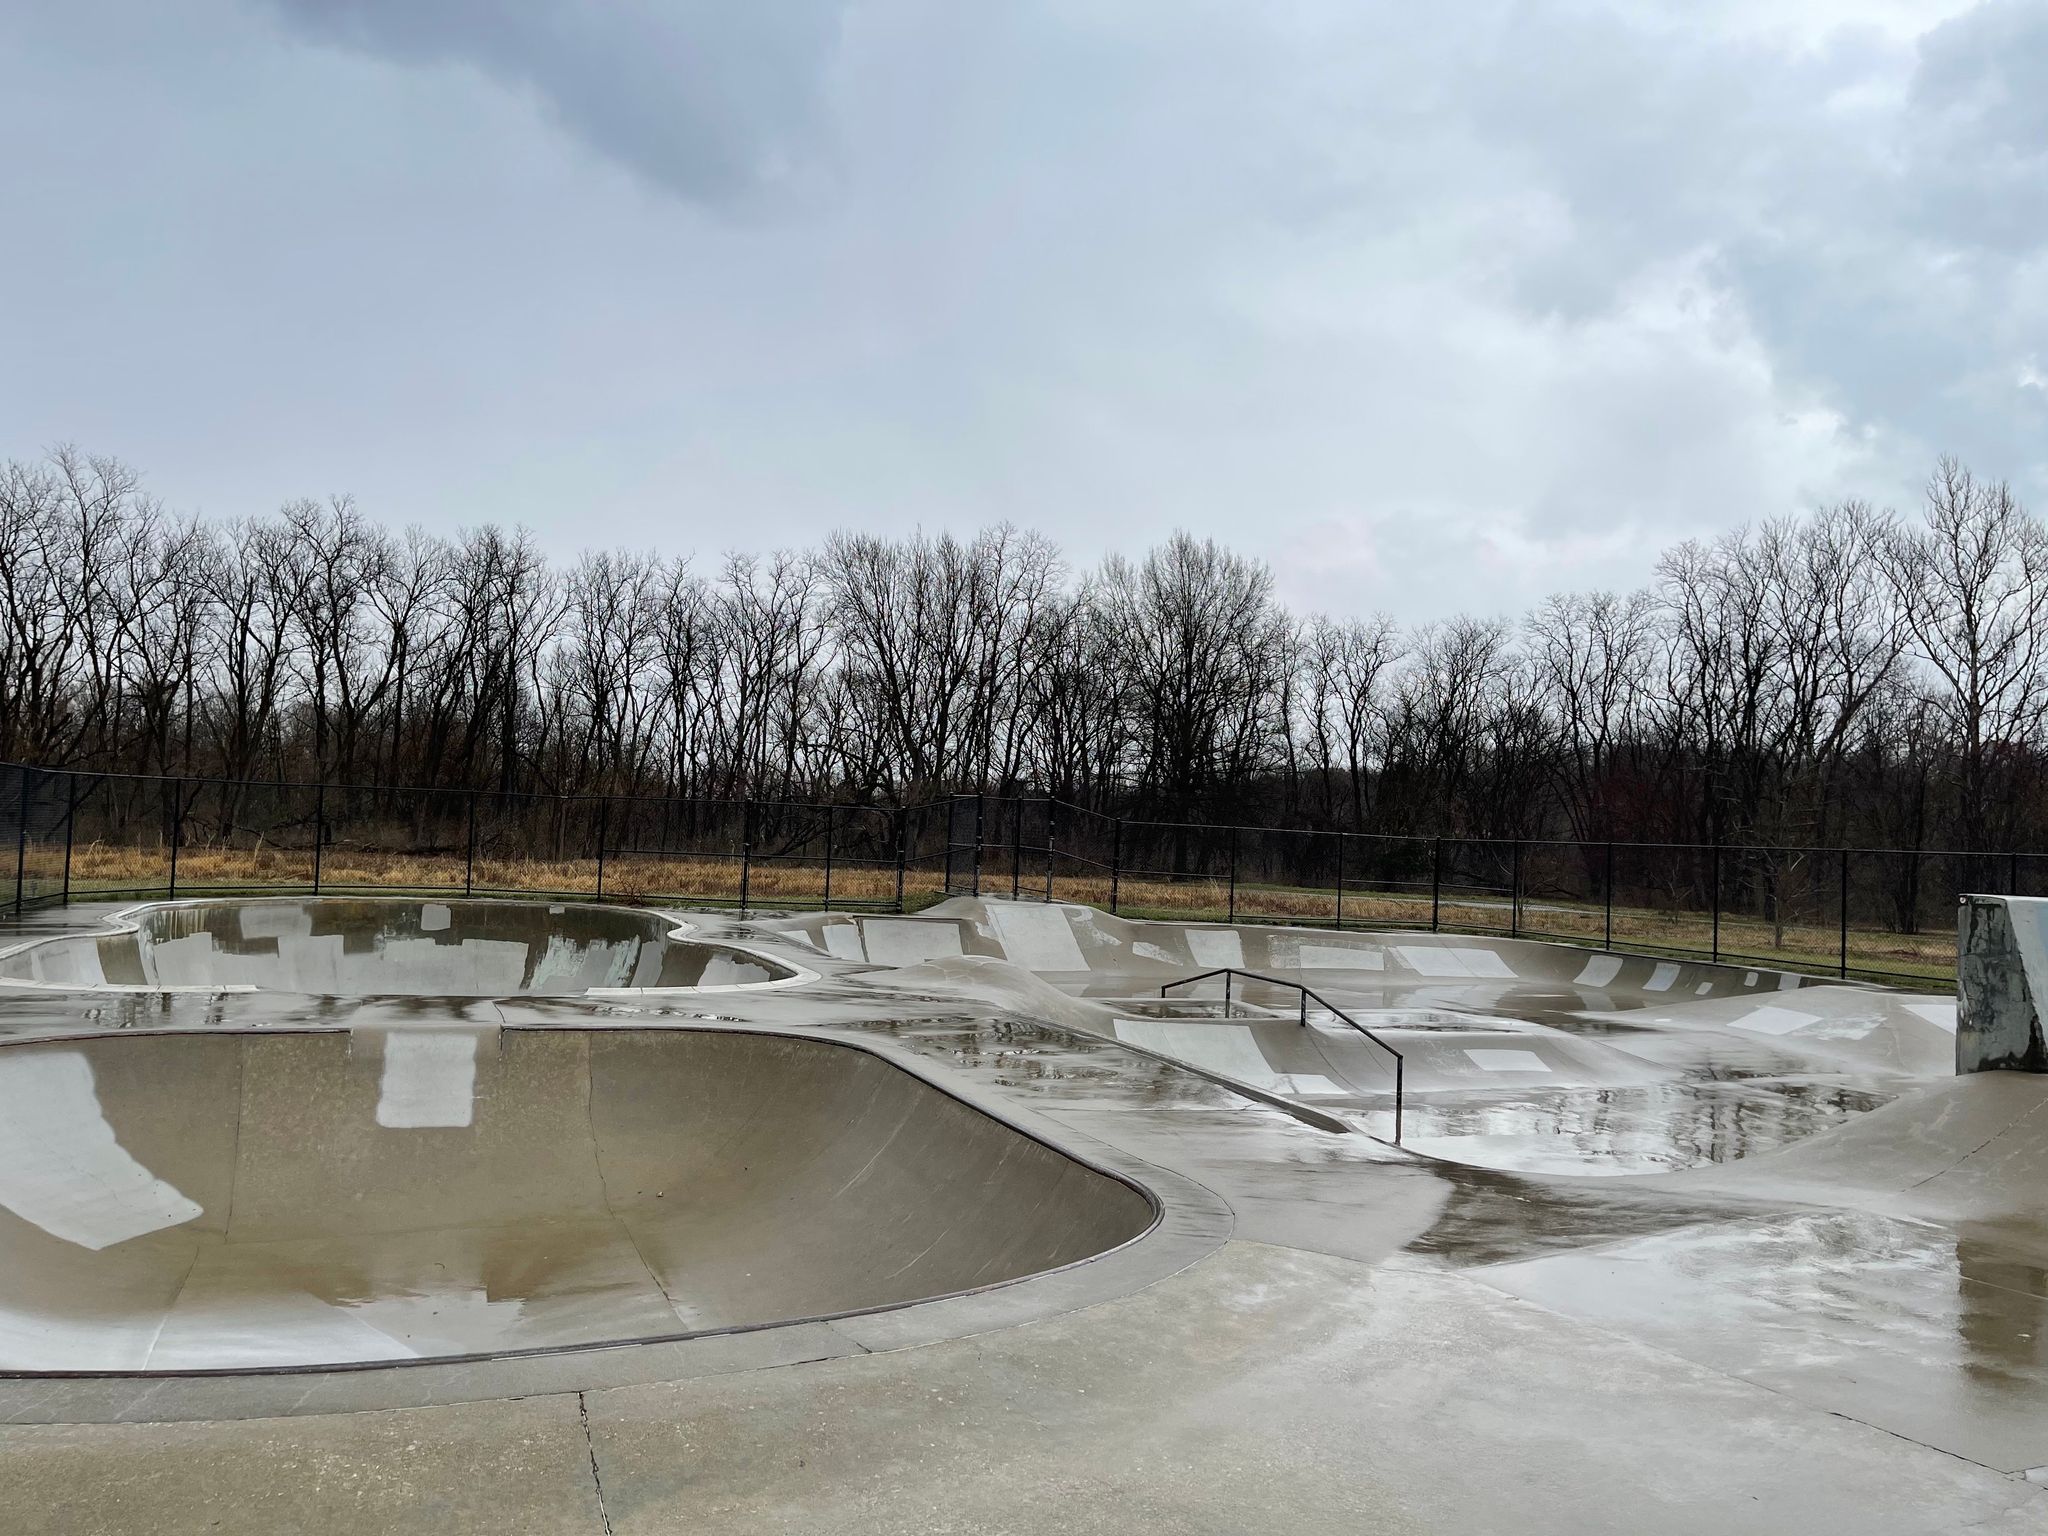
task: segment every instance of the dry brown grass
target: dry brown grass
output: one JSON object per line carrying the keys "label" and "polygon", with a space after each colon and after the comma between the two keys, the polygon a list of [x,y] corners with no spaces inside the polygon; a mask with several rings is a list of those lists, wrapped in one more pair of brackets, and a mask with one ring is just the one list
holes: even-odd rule
{"label": "dry brown grass", "polygon": [[[324,890],[474,891],[589,896],[600,894],[597,860],[503,859],[480,854],[471,870],[461,855],[408,854],[330,846],[319,860],[319,885]],[[187,846],[177,853],[177,884],[181,891],[260,889],[311,890],[315,880],[314,858],[308,850]],[[604,861],[601,894],[621,901],[679,899],[737,902],[742,878],[740,860],[711,858],[619,859]],[[162,890],[171,883],[168,851],[91,844],[73,849],[70,888],[75,897],[105,893]],[[772,905],[822,903],[826,893],[823,866],[756,862],[745,873],[749,901]],[[896,895],[895,870],[841,865],[832,871],[831,900],[893,905]],[[31,859],[31,878],[62,882],[62,852],[58,849],[53,860],[42,850]],[[917,887],[915,871],[905,893]]]}
{"label": "dry brown grass", "polygon": [[[503,859],[480,854],[467,881],[463,857],[329,847],[320,860],[320,888],[337,891],[432,891],[596,897],[600,892],[596,860]],[[619,858],[605,861],[601,894],[612,901],[738,905],[743,872],[738,858]],[[305,850],[195,846],[178,852],[179,891],[306,891],[314,887],[313,855]],[[1780,931],[1755,919],[1723,914],[1717,947],[1721,957],[1796,970],[1832,972],[1840,965],[1840,932],[1831,924],[1789,924]],[[1848,970],[1946,983],[1954,977],[1954,933],[1907,935],[1853,927],[1849,933]],[[92,844],[72,850],[70,889],[74,897],[164,891],[170,884],[168,850]],[[1116,882],[1117,911],[1132,917],[1222,922],[1233,912],[1231,891],[1221,880],[1132,877]],[[1708,914],[1618,907],[1613,914],[1613,947],[1705,959],[1715,952],[1715,930]],[[1239,885],[1234,910],[1237,920],[1333,925],[1338,919],[1336,892],[1326,889]],[[799,909],[826,904],[823,865],[777,862],[754,863],[745,871],[747,905]],[[1607,938],[1607,914],[1599,906],[1533,900],[1523,905],[1518,930],[1523,936],[1600,946]],[[1425,894],[1346,890],[1342,915],[1345,928],[1430,928],[1433,904]],[[898,894],[895,868],[849,865],[832,870],[831,903],[893,908]],[[1506,901],[1446,893],[1434,912],[1439,927],[1504,935],[1517,925]],[[1056,900],[1109,908],[1113,885],[1107,873],[1059,873],[1049,891]],[[62,886],[63,849],[31,845],[23,862],[32,893],[54,893]],[[904,871],[904,907],[916,910],[944,897],[943,872],[926,863]],[[1018,882],[1024,896],[1048,894],[1043,870]],[[1008,895],[1011,881],[985,868],[983,891]]]}

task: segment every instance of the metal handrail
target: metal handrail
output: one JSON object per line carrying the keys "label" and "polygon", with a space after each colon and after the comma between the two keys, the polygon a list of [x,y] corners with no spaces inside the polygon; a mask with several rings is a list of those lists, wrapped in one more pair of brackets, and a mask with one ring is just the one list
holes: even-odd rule
{"label": "metal handrail", "polygon": [[1225,1017],[1229,1017],[1233,980],[1238,978],[1295,990],[1301,995],[1299,1021],[1304,1028],[1308,1025],[1307,1006],[1311,1000],[1355,1030],[1394,1059],[1394,1144],[1399,1145],[1402,1139],[1404,1095],[1404,1054],[1333,1003],[1302,983],[1231,967],[1221,967],[1162,984],[1159,995],[1165,1000],[1172,989],[1222,976],[1225,982],[1224,995]]}

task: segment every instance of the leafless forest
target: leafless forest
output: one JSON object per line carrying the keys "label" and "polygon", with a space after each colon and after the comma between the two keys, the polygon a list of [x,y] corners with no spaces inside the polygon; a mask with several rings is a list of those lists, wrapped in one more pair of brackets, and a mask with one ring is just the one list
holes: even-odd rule
{"label": "leafless forest", "polygon": [[448,539],[386,528],[350,500],[299,501],[249,521],[208,522],[171,510],[121,461],[63,450],[0,470],[0,758],[52,766],[338,783],[905,803],[955,789],[1044,792],[1105,812],[1403,833],[1769,844],[2031,848],[2041,845],[2042,704],[2048,676],[2048,531],[2001,485],[1945,460],[1905,515],[1851,502],[1667,550],[1642,591],[1560,593],[1519,619],[1451,615],[1419,627],[1285,612],[1257,559],[1188,537],[1081,571],[1043,538],[1011,528],[898,542],[847,532],[814,550],[716,556],[604,550],[551,566],[526,532],[485,524]]}

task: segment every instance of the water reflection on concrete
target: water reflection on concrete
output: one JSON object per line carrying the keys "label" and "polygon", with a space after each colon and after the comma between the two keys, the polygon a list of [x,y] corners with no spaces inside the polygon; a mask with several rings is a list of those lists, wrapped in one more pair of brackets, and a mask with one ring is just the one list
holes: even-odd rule
{"label": "water reflection on concrete", "polygon": [[1476,1271],[1488,1284],[1570,1315],[1620,1328],[1675,1353],[1902,1435],[2012,1472],[2048,1464],[2048,1417],[2037,1412],[2048,1391],[2048,1271],[1935,1224],[1855,1211],[1808,1211],[1743,1220],[1695,1224],[1595,1249],[1564,1252]]}
{"label": "water reflection on concrete", "polygon": [[[1402,1145],[1409,1150],[1484,1167],[1527,1172],[1621,1175],[1667,1172],[1772,1152],[1887,1101],[1891,1093],[1868,1087],[1824,1080],[1759,1082],[1707,1080],[1609,1088],[1550,1089],[1519,1094],[1416,1096],[1404,1105]],[[1354,1117],[1374,1135],[1392,1136],[1393,1109],[1388,1101],[1362,1107]]]}
{"label": "water reflection on concrete", "polygon": [[595,988],[665,988],[738,985],[787,978],[795,971],[735,949],[674,938],[674,922],[652,913],[605,906],[510,901],[321,897],[158,904],[136,911],[123,931],[57,937],[0,959],[0,981],[56,989],[240,989],[336,996],[395,995],[443,998],[581,994]]}

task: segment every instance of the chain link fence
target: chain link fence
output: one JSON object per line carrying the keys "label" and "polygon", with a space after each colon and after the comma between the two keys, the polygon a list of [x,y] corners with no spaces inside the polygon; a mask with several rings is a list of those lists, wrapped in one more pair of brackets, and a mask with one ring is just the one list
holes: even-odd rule
{"label": "chain link fence", "polygon": [[967,795],[901,808],[782,801],[548,794],[246,782],[100,774],[0,764],[0,906],[17,913],[52,902],[231,893],[428,893],[578,898],[772,909],[912,911],[957,894],[1082,903],[1133,918],[1466,932],[1941,988],[1953,986],[1956,902],[1964,892],[2028,894],[2048,891],[2048,855],[1413,837],[1120,819],[1044,796]]}

